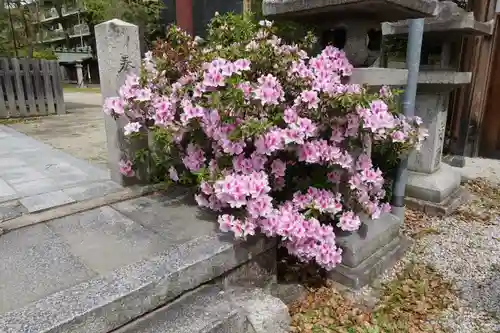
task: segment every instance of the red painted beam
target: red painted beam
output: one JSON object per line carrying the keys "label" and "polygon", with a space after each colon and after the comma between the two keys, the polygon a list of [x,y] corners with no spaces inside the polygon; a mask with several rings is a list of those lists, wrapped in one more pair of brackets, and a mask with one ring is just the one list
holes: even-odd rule
{"label": "red painted beam", "polygon": [[192,35],[194,34],[193,15],[193,9],[192,0],[176,0],[176,24],[181,28],[187,32]]}

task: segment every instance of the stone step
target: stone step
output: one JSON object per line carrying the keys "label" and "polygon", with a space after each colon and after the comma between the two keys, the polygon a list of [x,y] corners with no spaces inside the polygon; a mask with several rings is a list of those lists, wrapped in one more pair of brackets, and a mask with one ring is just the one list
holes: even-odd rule
{"label": "stone step", "polygon": [[229,235],[218,232],[215,218],[182,200],[161,196],[150,196],[129,200],[12,231],[0,237],[0,298],[0,333],[107,333],[177,298],[185,293],[211,281],[227,287],[234,284],[253,285],[251,280],[259,280],[268,268],[258,269],[273,262],[266,253],[275,254],[276,242],[264,237],[252,237],[246,241],[236,240]]}
{"label": "stone step", "polygon": [[116,333],[243,333],[274,333],[289,332],[290,319],[286,305],[278,299],[265,293],[260,289],[235,288],[226,290],[214,285],[205,285],[165,306],[158,309],[112,332]]}

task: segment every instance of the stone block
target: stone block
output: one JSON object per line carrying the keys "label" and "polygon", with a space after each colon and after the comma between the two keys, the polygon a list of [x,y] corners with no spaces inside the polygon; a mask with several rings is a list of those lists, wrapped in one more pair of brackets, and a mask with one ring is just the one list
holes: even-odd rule
{"label": "stone block", "polygon": [[46,178],[46,176],[34,168],[30,167],[20,167],[22,168],[17,168],[3,172],[1,177],[3,179],[11,184],[15,184],[24,182],[33,181]]}
{"label": "stone block", "polygon": [[412,198],[436,203],[440,203],[445,200],[460,187],[461,179],[460,173],[455,170],[450,166],[446,164],[441,164],[441,167],[436,171],[430,174],[426,173],[421,173],[410,171],[408,176],[408,180],[405,192],[407,196]]}
{"label": "stone block", "polygon": [[102,274],[149,257],[153,257],[173,246],[153,232],[136,223],[106,205],[100,208],[58,219],[47,223],[48,227],[63,239],[69,246],[72,253],[93,270]]}
{"label": "stone block", "polygon": [[97,277],[65,290],[50,295],[25,307],[0,316],[0,327],[5,328],[5,333],[17,333],[22,328],[29,328],[30,332],[45,332],[52,330],[61,333],[107,333],[163,305],[189,290],[206,283],[239,266],[261,253],[265,252],[275,245],[264,237],[252,237],[246,242],[235,241],[219,234],[202,237],[180,244],[159,256],[122,267],[103,277]]}
{"label": "stone block", "polygon": [[328,17],[330,22],[334,22],[340,19],[364,17],[374,22],[396,21],[406,19],[426,17],[433,16],[436,9],[438,1],[432,0],[345,0],[311,0],[307,1],[299,0],[264,0],[262,7],[264,15],[278,18],[283,17],[308,19],[312,20],[316,17],[316,23],[320,17]]}
{"label": "stone block", "polygon": [[218,279],[218,283],[223,286],[224,289],[228,289],[232,286],[254,288],[261,288],[271,294],[276,285],[277,281],[277,243],[276,246],[252,258],[247,262],[240,266],[228,272]]}
{"label": "stone block", "polygon": [[11,187],[7,182],[0,178],[0,202],[2,202],[14,199],[18,196],[17,193],[14,188]]}
{"label": "stone block", "polygon": [[407,82],[408,71],[404,69],[380,68],[373,67],[369,68],[354,68],[352,74],[349,79],[349,82],[352,83],[366,85],[370,87],[380,87],[384,85],[391,86],[406,86]]}
{"label": "stone block", "polygon": [[348,267],[357,267],[374,253],[388,244],[398,237],[402,221],[394,215],[390,214],[383,214],[379,219],[373,220],[365,216],[361,217],[363,223],[361,227],[358,231],[350,233],[343,233],[337,234],[336,243],[343,249],[342,258],[342,264]]}
{"label": "stone block", "polygon": [[232,332],[265,333],[281,333],[288,332],[291,320],[286,306],[279,300],[256,289],[236,288],[226,291],[215,286],[207,285],[201,287],[169,304],[119,329],[115,333],[131,333],[135,332],[148,333],[158,332],[171,333],[183,332],[202,333],[228,333]]}
{"label": "stone block", "polygon": [[107,194],[117,192],[123,188],[113,181],[105,181],[103,182],[86,184],[73,187],[67,188],[63,190],[66,194],[76,201],[80,201],[103,196]]}
{"label": "stone block", "polygon": [[283,301],[285,304],[289,305],[302,297],[307,294],[307,290],[302,284],[296,283],[285,283],[279,282],[275,287],[272,294],[276,297]]}
{"label": "stone block", "polygon": [[229,294],[231,303],[235,304],[239,308],[239,312],[245,316],[249,323],[251,328],[250,332],[261,333],[266,333],[270,332],[277,333],[284,333],[290,331],[291,320],[287,306],[281,300],[263,292],[261,289],[253,288],[235,288],[225,292]]}
{"label": "stone block", "polygon": [[35,180],[17,183],[11,186],[22,196],[31,196],[40,194],[52,191],[59,189],[59,187],[55,181],[49,178],[43,178]]}
{"label": "stone block", "polygon": [[423,121],[423,125],[428,131],[429,135],[423,143],[421,149],[412,153],[409,158],[409,170],[424,173],[431,173],[439,169],[441,165],[442,151],[445,135],[449,95],[448,93],[430,93],[428,94],[417,94],[416,99],[416,104],[415,115],[421,117]]}
{"label": "stone block", "polygon": [[[472,79],[472,72],[464,72],[448,71],[440,69],[442,70],[430,71],[423,71],[419,72],[418,85],[418,93],[427,93],[430,95],[434,95],[437,93],[443,93],[450,92],[453,90],[470,83]],[[418,102],[416,106],[418,109]]]}
{"label": "stone block", "polygon": [[59,191],[48,192],[22,198],[20,201],[24,207],[25,206],[29,213],[37,212],[49,209],[71,203],[76,202],[61,190],[57,190]]}
{"label": "stone block", "polygon": [[457,210],[460,206],[468,202],[471,197],[469,193],[464,188],[460,187],[444,200],[439,203],[416,199],[411,197],[405,197],[405,203],[408,208],[421,211],[431,216],[446,216],[451,214]]}
{"label": "stone block", "polygon": [[136,333],[134,332],[149,333],[162,332],[166,333],[189,332],[232,332],[227,329],[236,329],[245,322],[245,318],[240,314],[237,307],[227,300],[227,296],[222,289],[212,286],[204,286],[153,312],[133,322],[118,330],[117,333]]}
{"label": "stone block", "polygon": [[17,200],[13,200],[15,201],[4,202],[6,203],[0,203],[0,224],[4,221],[18,217],[28,212],[28,210]]}
{"label": "stone block", "polygon": [[328,277],[334,281],[339,283],[345,286],[356,290],[360,289],[364,286],[369,284],[375,280],[387,270],[391,268],[398,260],[402,258],[404,254],[411,244],[411,241],[407,238],[403,236],[399,236],[394,239],[388,244],[381,248],[356,267],[350,267],[342,264],[338,266],[333,270],[328,273]]}
{"label": "stone block", "polygon": [[[493,25],[489,22],[482,22],[476,21],[472,12],[467,12],[452,1],[441,1],[436,11],[437,15],[434,17],[426,18],[424,26],[424,38],[449,42],[450,40],[459,39],[464,36],[485,36],[493,34]],[[383,35],[389,35],[398,36],[407,35],[409,30],[409,24],[408,20],[394,22],[387,22],[382,24],[382,29]]]}
{"label": "stone block", "polygon": [[25,167],[26,165],[25,161],[19,158],[13,157],[5,157],[1,159],[0,160],[0,170],[2,170],[2,172],[7,171],[10,169],[14,169],[22,167]]}
{"label": "stone block", "polygon": [[[0,237],[0,318],[3,318],[5,312],[16,309],[45,296],[80,283],[94,276],[94,272],[86,267],[81,261],[70,253],[67,245],[48,228],[41,224],[12,231]],[[22,332],[26,330],[33,332],[39,332],[30,326],[21,326],[25,329],[9,329],[8,325],[0,319],[0,326],[2,332]],[[19,320],[29,320],[30,312],[17,319]]]}
{"label": "stone block", "polygon": [[443,156],[442,161],[443,162],[451,166],[461,168],[465,167],[466,161],[464,156],[454,155],[446,155],[448,156]]}
{"label": "stone block", "polygon": [[216,221],[216,215],[199,208],[188,198],[173,202],[169,201],[168,198],[160,196],[151,196],[149,197],[143,197],[122,202],[112,205],[112,207],[133,220],[147,228],[156,232],[168,242],[178,244],[190,239],[216,233],[218,229]]}
{"label": "stone block", "polygon": [[[99,68],[99,72],[101,80],[101,92],[103,99],[111,97],[116,97],[120,87],[125,81],[128,74],[138,74],[140,70],[142,54],[141,53],[143,41],[140,34],[138,26],[116,19],[95,25],[96,45]],[[126,122],[124,118],[117,122],[110,116],[104,115],[108,153],[108,165],[110,169],[111,179],[116,182],[123,185],[131,185],[138,182],[138,179],[131,177],[124,177],[119,171],[119,161],[123,158],[124,154],[131,153],[125,137],[122,128]],[[128,64],[127,68],[122,68],[125,63]]]}

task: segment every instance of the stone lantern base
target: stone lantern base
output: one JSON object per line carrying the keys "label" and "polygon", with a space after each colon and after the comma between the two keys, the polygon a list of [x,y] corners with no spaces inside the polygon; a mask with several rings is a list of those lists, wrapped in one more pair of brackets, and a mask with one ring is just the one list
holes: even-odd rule
{"label": "stone lantern base", "polygon": [[385,271],[393,266],[404,254],[412,242],[400,233],[402,222],[399,218],[391,214],[384,214],[379,219],[375,220],[370,219],[366,216],[362,217],[362,227],[356,232],[337,236],[337,243],[343,249],[342,260],[342,264],[336,267],[333,271],[329,272],[329,278],[347,287],[354,289],[359,289],[371,283]]}
{"label": "stone lantern base", "polygon": [[441,164],[440,169],[431,174],[413,172],[409,171],[408,184],[407,182],[405,202],[408,208],[419,210],[429,215],[434,215],[443,216],[448,215],[455,211],[458,207],[469,200],[470,196],[467,191],[460,187],[461,181],[461,175],[450,166],[446,164]]}

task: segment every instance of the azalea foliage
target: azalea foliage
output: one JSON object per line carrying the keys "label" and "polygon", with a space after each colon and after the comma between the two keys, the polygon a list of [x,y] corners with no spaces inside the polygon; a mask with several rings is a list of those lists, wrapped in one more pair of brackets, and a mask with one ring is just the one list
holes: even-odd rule
{"label": "azalea foliage", "polygon": [[406,118],[398,113],[393,93],[386,87],[374,93],[359,85],[347,83],[353,69],[343,51],[328,46],[319,54],[310,57],[306,51],[315,42],[309,34],[302,45],[287,44],[275,35],[272,22],[253,23],[249,17],[229,15],[215,17],[210,25],[207,40],[192,39],[178,28],[171,27],[166,40],[146,55],[141,76],[130,76],[120,90],[118,97],[105,100],[104,111],[116,118],[124,117],[130,121],[124,128],[125,135],[154,138],[149,148],[135,156],[124,156],[121,166],[122,173],[131,177],[142,162],[148,164],[151,172],[177,183],[199,186],[196,200],[200,206],[219,212],[220,229],[239,238],[261,233],[269,237],[279,237],[289,252],[304,261],[314,261],[326,269],[331,269],[341,262],[341,249],[336,245],[335,233],[356,231],[362,223],[361,215],[376,219],[391,208],[383,199],[385,195],[382,171],[372,165],[370,154],[371,148],[383,145],[401,155],[419,146],[426,135],[419,118]]}

